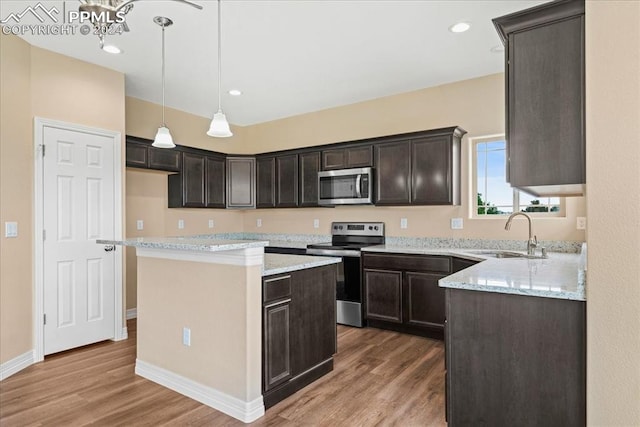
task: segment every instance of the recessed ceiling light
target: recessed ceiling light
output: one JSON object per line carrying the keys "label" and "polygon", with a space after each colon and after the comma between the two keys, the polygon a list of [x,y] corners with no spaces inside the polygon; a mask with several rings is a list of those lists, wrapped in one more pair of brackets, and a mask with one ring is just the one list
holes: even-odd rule
{"label": "recessed ceiling light", "polygon": [[114,54],[118,54],[122,53],[121,49],[114,45],[109,44],[103,46],[102,49],[103,50],[109,53]]}
{"label": "recessed ceiling light", "polygon": [[493,53],[503,53],[504,51],[505,50],[503,45],[497,45],[493,47],[489,50]]}
{"label": "recessed ceiling light", "polygon": [[449,31],[453,32],[454,33],[461,33],[466,31],[470,29],[471,25],[470,23],[466,22],[459,22],[449,27]]}
{"label": "recessed ceiling light", "polygon": [[241,91],[236,89],[231,89],[233,90],[229,90],[228,93],[233,96],[239,96],[243,93]]}

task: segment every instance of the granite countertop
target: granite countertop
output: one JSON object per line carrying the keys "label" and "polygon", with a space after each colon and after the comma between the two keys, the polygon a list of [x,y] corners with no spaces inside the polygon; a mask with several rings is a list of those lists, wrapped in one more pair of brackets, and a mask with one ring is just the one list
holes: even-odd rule
{"label": "granite countertop", "polygon": [[337,257],[324,257],[318,256],[296,255],[272,254],[264,254],[263,272],[262,275],[267,276],[316,267],[333,264],[341,263],[341,258]]}
{"label": "granite countertop", "polygon": [[308,242],[300,241],[273,240],[268,240],[268,247],[280,248],[303,249],[307,249]]}
{"label": "granite countertop", "polygon": [[97,240],[96,243],[137,247],[139,248],[160,249],[211,252],[237,250],[251,248],[264,247],[268,245],[268,241],[250,240],[209,239],[184,237],[142,237],[122,241],[110,240]]}
{"label": "granite countertop", "polygon": [[580,268],[580,254],[559,253],[551,252],[546,259],[510,258],[496,258],[487,253],[491,251],[476,249],[454,249],[385,245],[363,248],[364,252],[397,253],[431,255],[453,256],[482,262],[439,280],[440,287],[479,291],[503,293],[583,301],[586,300],[584,272]]}

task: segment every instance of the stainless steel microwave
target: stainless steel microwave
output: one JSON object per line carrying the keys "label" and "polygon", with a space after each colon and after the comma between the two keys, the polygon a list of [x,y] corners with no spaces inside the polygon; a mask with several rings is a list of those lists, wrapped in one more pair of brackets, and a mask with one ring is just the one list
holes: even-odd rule
{"label": "stainless steel microwave", "polygon": [[371,167],[361,168],[345,169],[326,171],[322,171],[318,173],[318,203],[323,206],[334,205],[373,204],[373,171]]}

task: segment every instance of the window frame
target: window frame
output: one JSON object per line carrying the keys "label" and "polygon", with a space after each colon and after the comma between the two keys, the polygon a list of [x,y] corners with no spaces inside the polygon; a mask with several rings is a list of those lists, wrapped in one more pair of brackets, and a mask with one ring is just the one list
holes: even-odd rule
{"label": "window frame", "polygon": [[[509,216],[509,213],[499,214],[478,214],[477,193],[478,195],[478,163],[477,144],[482,143],[497,142],[506,140],[505,134],[494,134],[490,135],[469,138],[469,166],[468,170],[470,174],[469,185],[469,205],[470,207],[469,218],[474,219],[496,219],[503,220]],[[559,210],[554,212],[526,212],[529,216],[540,218],[566,218],[566,201],[564,197],[559,197]],[[513,192],[511,205],[513,212],[520,212],[520,197],[521,193],[527,193],[512,187]],[[547,197],[541,197],[538,199],[547,199]],[[506,145],[505,146],[505,152],[508,152]],[[486,198],[486,192],[480,192],[484,194]]]}

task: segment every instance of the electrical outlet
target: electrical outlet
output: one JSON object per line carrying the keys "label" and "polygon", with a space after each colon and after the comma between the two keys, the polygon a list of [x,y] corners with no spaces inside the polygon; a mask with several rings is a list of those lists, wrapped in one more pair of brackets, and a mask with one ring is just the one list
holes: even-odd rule
{"label": "electrical outlet", "polygon": [[184,229],[185,223],[184,225],[184,221],[183,219],[179,219],[178,222],[178,229]]}
{"label": "electrical outlet", "polygon": [[320,228],[319,227],[319,219],[314,219],[313,222],[313,227],[316,229]]}
{"label": "electrical outlet", "polygon": [[401,218],[400,223],[400,228],[403,229],[407,229],[408,227],[408,222],[407,218]]}
{"label": "electrical outlet", "polygon": [[577,217],[576,220],[576,229],[581,230],[585,230],[587,225],[587,218],[585,217]]}
{"label": "electrical outlet", "polygon": [[144,224],[143,220],[137,220],[136,222],[136,226],[137,230],[143,230],[144,228]]}
{"label": "electrical outlet", "polygon": [[212,219],[208,220],[208,228],[214,228],[214,221],[215,220]]}
{"label": "electrical outlet", "polygon": [[183,330],[183,337],[182,339],[183,345],[188,346],[192,345],[191,344],[191,333],[190,328],[184,327]]}
{"label": "electrical outlet", "polygon": [[451,218],[451,229],[463,229],[463,218]]}
{"label": "electrical outlet", "polygon": [[5,222],[5,237],[8,238],[13,238],[18,237],[18,223],[16,222]]}
{"label": "electrical outlet", "polygon": [[256,221],[256,226],[258,227],[262,227],[262,219],[258,218]]}

